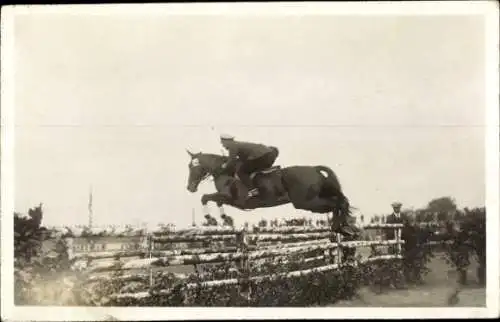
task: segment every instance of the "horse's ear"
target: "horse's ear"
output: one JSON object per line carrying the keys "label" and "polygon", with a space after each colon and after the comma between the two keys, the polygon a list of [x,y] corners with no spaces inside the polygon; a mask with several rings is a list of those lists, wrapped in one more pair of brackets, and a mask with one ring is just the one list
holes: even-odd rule
{"label": "horse's ear", "polygon": [[187,149],[186,150],[188,154],[189,154],[191,158],[193,158],[195,154],[191,152]]}

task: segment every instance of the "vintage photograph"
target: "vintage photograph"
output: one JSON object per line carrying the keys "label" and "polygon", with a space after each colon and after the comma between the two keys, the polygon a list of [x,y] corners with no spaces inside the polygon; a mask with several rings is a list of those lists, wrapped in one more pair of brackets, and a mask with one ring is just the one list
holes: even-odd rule
{"label": "vintage photograph", "polygon": [[[493,2],[479,2],[466,13],[436,2],[436,12],[398,4],[356,6],[291,4],[262,4],[210,4],[10,7],[2,12],[2,282],[9,287],[1,305],[10,305],[9,314],[32,314],[32,319],[60,319],[64,307],[95,312],[94,319],[104,319],[104,313],[129,319],[167,314],[167,308],[240,308],[243,312],[266,307],[316,308],[325,316],[351,316],[372,308],[376,317],[414,308],[412,318],[430,308],[434,315],[453,308],[478,317],[498,314],[498,82],[487,77],[498,72],[498,61],[489,62],[499,38],[488,32],[492,15],[498,24],[498,9]],[[135,307],[140,313],[119,315],[125,307]],[[487,229],[493,241],[486,255]],[[224,318],[224,309],[210,314]],[[87,319],[75,313],[74,319]]]}

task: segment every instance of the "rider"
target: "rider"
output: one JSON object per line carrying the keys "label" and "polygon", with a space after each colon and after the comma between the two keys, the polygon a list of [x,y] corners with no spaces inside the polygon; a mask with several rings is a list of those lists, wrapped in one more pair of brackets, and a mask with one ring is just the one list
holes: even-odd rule
{"label": "rider", "polygon": [[229,159],[224,167],[229,167],[235,165],[239,160],[240,164],[237,170],[238,176],[245,186],[249,188],[248,197],[254,196],[258,194],[257,188],[254,188],[250,178],[251,174],[257,171],[264,170],[272,167],[279,154],[277,147],[268,146],[261,144],[247,142],[237,141],[230,135],[224,134],[220,136],[221,143],[229,153]]}

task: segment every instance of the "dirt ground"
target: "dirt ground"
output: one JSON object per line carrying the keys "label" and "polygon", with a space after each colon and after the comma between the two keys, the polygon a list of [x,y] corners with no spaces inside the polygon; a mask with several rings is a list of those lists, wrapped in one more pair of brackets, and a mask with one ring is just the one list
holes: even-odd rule
{"label": "dirt ground", "polygon": [[391,289],[381,294],[377,294],[366,288],[363,289],[359,292],[360,298],[350,301],[341,301],[330,306],[335,307],[441,307],[447,307],[451,306],[462,307],[486,307],[486,297],[485,288],[478,285],[476,277],[476,269],[477,265],[474,261],[470,266],[468,272],[469,283],[460,290],[456,297],[452,297],[452,302],[449,304],[449,299],[456,291],[458,286],[456,282],[457,278],[456,272],[437,254],[435,259],[429,264],[430,272],[425,278],[425,284],[420,286],[411,286],[407,289],[401,290]]}

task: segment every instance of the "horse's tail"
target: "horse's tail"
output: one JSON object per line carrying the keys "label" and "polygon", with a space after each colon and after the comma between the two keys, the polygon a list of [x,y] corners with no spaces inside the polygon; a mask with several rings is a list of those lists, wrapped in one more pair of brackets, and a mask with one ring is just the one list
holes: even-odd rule
{"label": "horse's tail", "polygon": [[337,176],[332,169],[326,166],[319,165],[314,168],[321,174],[325,173],[328,175],[325,179],[328,185],[327,189],[331,191],[339,200],[339,207],[343,214],[349,215],[357,208],[351,207],[350,203],[348,199],[344,194]]}

